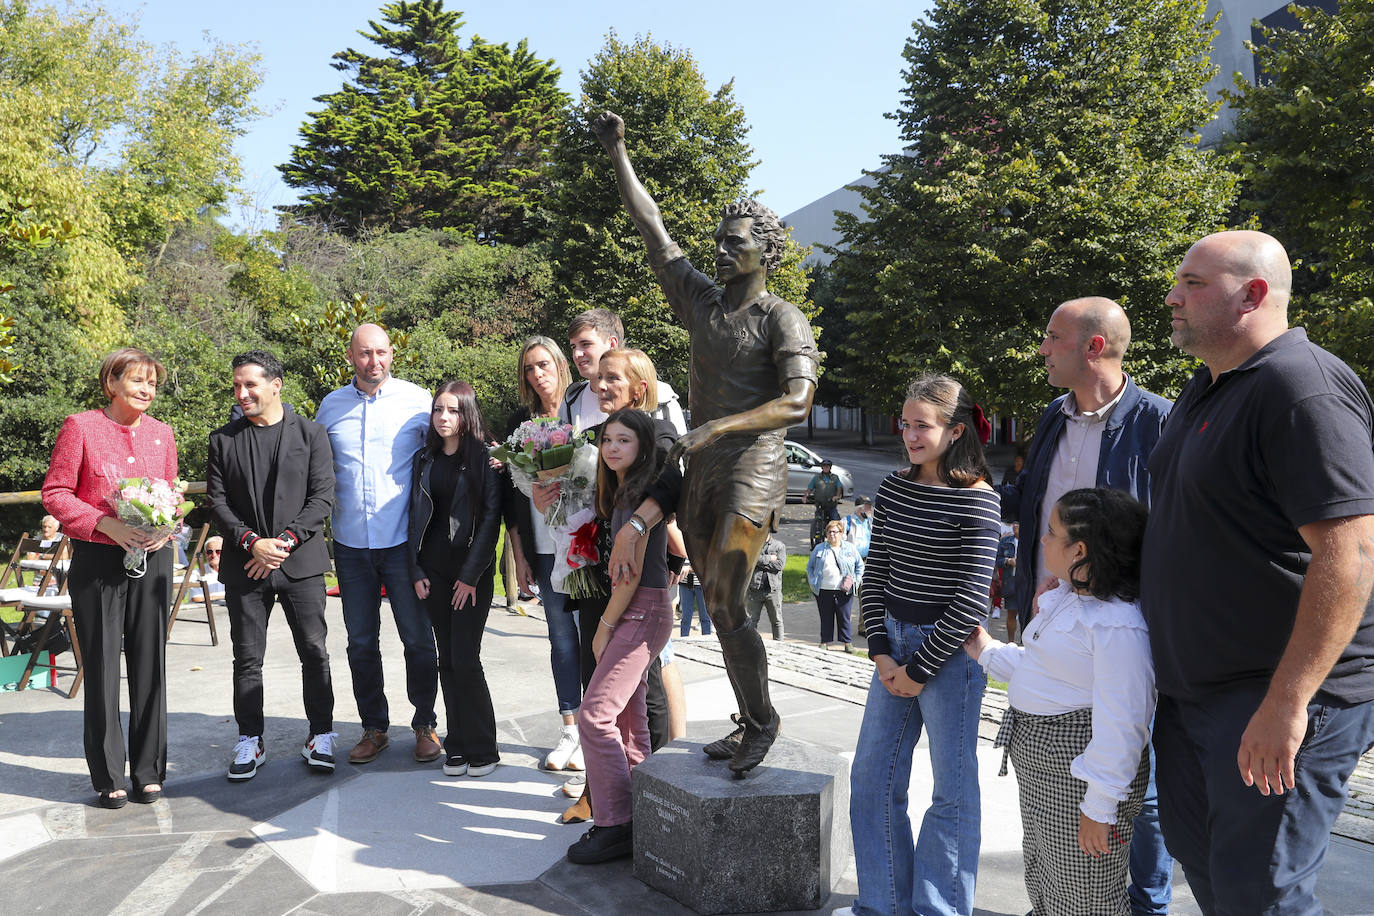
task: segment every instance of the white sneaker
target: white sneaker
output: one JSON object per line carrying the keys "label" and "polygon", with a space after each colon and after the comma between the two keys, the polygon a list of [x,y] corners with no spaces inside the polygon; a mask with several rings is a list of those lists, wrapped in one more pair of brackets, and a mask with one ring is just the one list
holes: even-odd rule
{"label": "white sneaker", "polygon": [[254,777],[258,768],[265,764],[265,747],[261,736],[246,736],[240,735],[234,749],[235,756],[226,776],[231,781],[247,781]]}
{"label": "white sneaker", "polygon": [[[544,768],[549,770],[582,769],[583,765],[580,750],[580,739],[576,724],[563,725],[557,745],[546,757],[544,761]],[[576,754],[577,766],[569,766]]]}
{"label": "white sneaker", "polygon": [[334,747],[334,740],[338,734],[334,732],[330,732],[311,736],[302,749],[301,754],[307,764],[311,767],[332,772],[335,768]]}
{"label": "white sneaker", "polygon": [[586,785],[586,778],[585,773],[578,773],[562,785],[562,791],[567,797],[576,799],[581,797]]}

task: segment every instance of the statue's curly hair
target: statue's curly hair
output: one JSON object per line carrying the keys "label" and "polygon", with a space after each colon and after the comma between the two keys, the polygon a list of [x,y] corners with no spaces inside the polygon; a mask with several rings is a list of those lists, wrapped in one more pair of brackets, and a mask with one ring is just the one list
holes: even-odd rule
{"label": "statue's curly hair", "polygon": [[766,272],[771,274],[780,264],[787,239],[787,232],[780,219],[774,211],[753,199],[743,199],[738,201],[724,205],[721,212],[721,221],[734,218],[749,218],[753,220],[751,231],[752,238],[765,248],[762,262]]}

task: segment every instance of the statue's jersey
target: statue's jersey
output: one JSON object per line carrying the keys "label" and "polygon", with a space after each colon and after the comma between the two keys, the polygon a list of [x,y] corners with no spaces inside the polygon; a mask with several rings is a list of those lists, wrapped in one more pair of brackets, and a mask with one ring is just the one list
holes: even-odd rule
{"label": "statue's jersey", "polygon": [[693,427],[732,414],[743,412],[781,396],[791,379],[817,380],[819,355],[809,322],[796,306],[766,292],[759,300],[727,313],[722,290],[709,277],[693,268],[674,243],[659,254],[667,262],[654,268],[665,295],[691,336],[689,400]]}
{"label": "statue's jersey", "polygon": [[[693,268],[673,243],[650,259],[665,295],[691,336],[689,400],[693,427],[762,405],[781,396],[793,378],[817,382],[819,355],[809,322],[796,306],[770,294],[727,313],[722,290],[707,276]],[[782,428],[770,432],[727,435],[690,455],[677,517],[681,529],[707,538],[727,512],[776,530],[776,514],[785,502],[787,473]]]}

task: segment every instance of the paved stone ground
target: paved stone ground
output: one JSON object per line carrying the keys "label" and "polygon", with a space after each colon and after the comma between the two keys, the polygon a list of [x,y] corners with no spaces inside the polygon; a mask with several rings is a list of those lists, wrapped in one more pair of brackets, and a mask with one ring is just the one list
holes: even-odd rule
{"label": "paved stone ground", "polygon": [[[268,765],[248,784],[229,784],[223,775],[235,737],[231,713],[229,646],[209,647],[205,627],[179,621],[168,653],[170,766],[166,799],[109,812],[96,806],[80,753],[81,705],[50,689],[0,695],[0,844],[4,913],[158,914],[488,914],[686,914],[687,910],[633,879],[628,861],[597,867],[570,866],[561,855],[582,829],[553,823],[567,802],[559,791],[561,777],[536,768],[557,734],[544,624],[536,607],[523,617],[497,607],[490,619],[483,653],[498,710],[503,765],[491,777],[449,779],[436,766],[413,763],[407,730],[392,727],[394,746],[364,768],[342,764],[331,777],[312,773],[296,757],[305,734],[298,689],[299,671],[286,627],[278,620],[270,629],[266,667]],[[789,737],[846,757],[854,747],[870,665],[864,658],[768,639],[776,698]],[[999,755],[981,747],[984,833],[976,913],[1016,916],[1028,909],[1021,880],[1014,779],[995,778]],[[675,641],[689,704],[689,742],[718,738],[733,701],[714,637]],[[1367,888],[1374,847],[1338,831],[1320,886],[1328,913],[1374,913]],[[338,603],[329,606],[341,753],[358,737]],[[395,719],[408,719],[400,646],[385,626],[383,645]],[[821,913],[849,903],[855,889],[851,858]],[[928,798],[927,769],[919,755],[911,791],[915,810]],[[1197,914],[1185,884],[1176,879],[1176,914]],[[1368,792],[1350,806],[1357,822],[1368,823]],[[986,717],[997,715],[997,694],[990,691]],[[221,633],[229,630],[220,608]]]}

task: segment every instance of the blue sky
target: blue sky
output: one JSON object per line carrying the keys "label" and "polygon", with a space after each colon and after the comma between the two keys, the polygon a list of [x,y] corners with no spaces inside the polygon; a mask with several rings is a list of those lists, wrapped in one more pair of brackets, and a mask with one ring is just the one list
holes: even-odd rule
{"label": "blue sky", "polygon": [[[462,39],[476,34],[490,41],[514,43],[528,37],[531,51],[560,65],[564,89],[576,95],[580,71],[602,46],[606,32],[613,28],[624,41],[641,34],[692,52],[711,89],[731,79],[751,126],[749,140],[759,161],[750,181],[765,203],[784,215],[859,177],[863,169],[878,167],[881,154],[897,151],[898,129],[884,114],[896,110],[901,88],[902,50],[912,24],[930,4],[925,0],[910,3],[866,0],[844,2],[740,3],[701,0],[675,6],[650,0],[526,0],[506,3],[448,0],[446,9],[463,11]],[[285,161],[306,113],[318,107],[312,98],[339,88],[342,75],[330,66],[331,54],[346,47],[376,48],[356,33],[380,10],[381,0],[317,2],[297,0],[218,2],[197,0],[105,0],[110,11],[139,14],[141,36],[157,45],[171,43],[188,52],[202,47],[206,39],[253,46],[261,55],[265,78],[257,100],[268,116],[254,123],[237,147],[245,170],[245,189],[260,212],[294,199],[294,192],[279,181],[275,166]],[[270,228],[271,216],[250,209],[239,212],[233,221],[242,228]]]}

